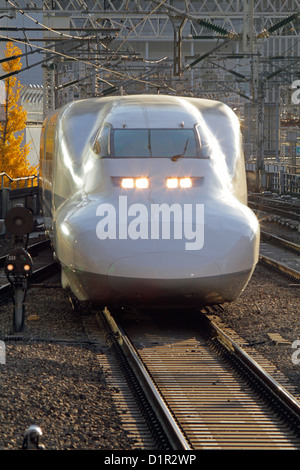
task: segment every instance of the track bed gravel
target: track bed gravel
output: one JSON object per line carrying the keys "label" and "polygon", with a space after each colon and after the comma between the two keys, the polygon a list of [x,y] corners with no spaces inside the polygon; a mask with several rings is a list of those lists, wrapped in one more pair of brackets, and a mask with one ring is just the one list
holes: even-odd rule
{"label": "track bed gravel", "polygon": [[[25,429],[32,424],[38,424],[43,430],[43,442],[47,450],[98,449],[111,449],[120,450],[132,448],[132,441],[123,429],[106,378],[107,371],[101,368],[101,355],[106,352],[96,344],[90,343],[83,328],[82,317],[73,312],[67,293],[59,289],[33,289],[28,293],[26,315],[27,319],[25,338],[32,338],[31,341],[5,341],[6,357],[5,364],[0,364],[0,449],[16,450],[21,448]],[[4,339],[10,331],[12,319],[12,305],[1,307],[0,326],[0,339]]]}
{"label": "track bed gravel", "polygon": [[300,285],[296,286],[293,282],[259,264],[256,268],[249,284],[236,302],[225,305],[224,311],[218,315],[246,341],[283,372],[297,388],[297,395],[300,396],[300,364],[295,363],[295,359],[299,361],[300,354],[292,354],[300,350],[300,343],[296,348],[292,346],[296,340],[300,340]]}
{"label": "track bed gravel", "polygon": [[[6,341],[6,364],[0,364],[0,448],[9,450],[21,448],[25,429],[32,424],[38,424],[43,429],[43,439],[46,449],[54,450],[67,449],[92,449],[120,450],[133,448],[132,440],[122,427],[120,418],[112,397],[112,392],[107,384],[107,371],[101,368],[101,355],[105,353],[105,347],[90,342],[83,326],[83,316],[73,311],[66,291],[56,287],[44,289],[32,288],[28,294],[26,306],[26,331],[25,340],[18,342]],[[243,338],[274,364],[297,386],[300,396],[300,364],[293,363],[292,358],[293,351],[292,343],[300,337],[300,287],[291,286],[292,282],[260,265],[258,265],[248,286],[235,303],[226,305],[220,317]],[[0,307],[0,339],[4,340],[12,325],[12,304]],[[270,335],[277,332],[286,342],[274,342]]]}

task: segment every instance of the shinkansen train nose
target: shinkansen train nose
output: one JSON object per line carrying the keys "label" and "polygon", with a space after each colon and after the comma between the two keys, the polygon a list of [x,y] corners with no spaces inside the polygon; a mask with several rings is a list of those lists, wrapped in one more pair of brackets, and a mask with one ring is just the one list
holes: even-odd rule
{"label": "shinkansen train nose", "polygon": [[229,208],[226,214],[226,206],[220,207],[213,210],[207,206],[199,210],[199,218],[195,220],[173,220],[171,225],[169,218],[164,223],[149,225],[149,220],[140,217],[120,223],[120,218],[96,217],[96,206],[91,207],[87,206],[59,225],[60,235],[62,240],[60,258],[65,258],[67,266],[107,275],[143,277],[177,277],[189,275],[201,276],[205,274],[212,275],[218,275],[227,272],[229,268],[232,272],[247,269],[250,264],[254,264],[257,253],[258,227],[257,220],[248,208],[240,206],[237,211]]}
{"label": "shinkansen train nose", "polygon": [[[154,226],[154,231],[149,226],[149,220],[138,217],[125,220],[117,217],[109,205],[101,207],[101,216],[97,211],[98,203],[86,203],[74,208],[73,212],[67,212],[57,221],[56,230],[58,256],[63,267],[63,286],[73,283],[72,288],[80,300],[92,299],[96,301],[109,301],[109,299],[139,299],[143,302],[156,298],[158,302],[162,298],[168,303],[170,299],[176,305],[177,299],[188,298],[212,303],[234,300],[244,287],[258,260],[259,246],[259,228],[256,217],[247,207],[240,205],[234,208],[224,203],[205,205],[203,216],[185,226],[186,220],[172,220],[172,228],[169,224],[169,220]],[[114,217],[108,218],[109,210]]]}
{"label": "shinkansen train nose", "polygon": [[183,252],[173,251],[167,252],[154,252],[139,254],[118,259],[111,264],[107,273],[112,283],[114,282],[114,277],[134,277],[142,279],[181,279],[205,276],[219,276],[221,272],[220,268],[216,262],[212,262],[204,254],[201,265],[199,262],[199,258],[193,254]]}
{"label": "shinkansen train nose", "polygon": [[181,229],[177,231],[178,238],[153,240],[144,240],[144,244],[136,245],[136,250],[131,251],[122,250],[122,256],[117,256],[121,252],[115,251],[116,256],[107,273],[110,276],[124,276],[154,279],[165,279],[194,278],[216,276],[221,276],[229,273],[246,271],[258,261],[259,230],[258,225],[254,223],[252,228],[242,220],[235,220],[234,225],[231,217],[217,217],[207,214],[205,224],[196,224],[187,231],[182,223]]}

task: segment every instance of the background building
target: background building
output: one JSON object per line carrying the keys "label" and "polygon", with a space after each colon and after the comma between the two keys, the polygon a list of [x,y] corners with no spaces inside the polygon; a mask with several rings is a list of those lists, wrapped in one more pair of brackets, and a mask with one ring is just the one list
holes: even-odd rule
{"label": "background building", "polygon": [[29,0],[8,1],[0,0],[0,39],[13,38],[26,54],[22,60],[23,68],[20,78],[24,86],[24,107],[28,106],[31,123],[37,123],[52,110],[73,100],[124,93],[162,93],[179,94],[221,100],[233,108],[241,119],[245,143],[245,153],[248,163],[252,162],[259,171],[267,164],[276,162],[295,167],[299,164],[299,107],[293,104],[291,98],[293,82],[300,77],[299,0],[280,1],[262,0],[168,0],[138,1],[134,0],[94,1],[47,0],[36,2]]}

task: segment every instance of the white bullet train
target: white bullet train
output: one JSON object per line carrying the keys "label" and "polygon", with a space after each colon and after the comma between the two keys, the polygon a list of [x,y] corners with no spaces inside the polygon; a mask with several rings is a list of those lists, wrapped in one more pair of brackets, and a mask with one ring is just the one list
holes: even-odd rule
{"label": "white bullet train", "polygon": [[235,301],[246,286],[258,261],[260,232],[258,220],[247,206],[246,179],[239,119],[229,107],[217,101],[161,95],[130,95],[90,99],[73,102],[51,114],[44,123],[41,138],[40,161],[43,207],[46,225],[54,250],[62,268],[62,286],[70,288],[78,300],[87,300],[102,306],[191,307]]}

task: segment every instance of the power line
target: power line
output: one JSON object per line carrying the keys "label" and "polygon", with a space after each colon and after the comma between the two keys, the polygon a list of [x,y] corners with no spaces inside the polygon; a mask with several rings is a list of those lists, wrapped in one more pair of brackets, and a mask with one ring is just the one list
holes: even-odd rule
{"label": "power line", "polygon": [[[55,29],[47,26],[37,20],[33,18],[23,10],[20,7],[17,3],[10,0],[7,0],[17,11],[27,17],[36,24],[40,26],[44,29],[48,30],[56,34],[63,35],[72,39],[82,39],[82,37],[73,36],[61,33]],[[62,56],[66,58],[76,60],[83,63],[87,65],[91,65],[101,70],[120,77],[129,78],[132,80],[142,82],[139,78],[131,77],[123,73],[111,70],[111,69],[90,63],[85,60],[77,59],[79,58],[70,57],[65,54],[61,53],[57,51],[49,51]],[[137,24],[131,29],[127,37],[125,38],[116,51],[112,51],[112,56],[109,60],[113,60],[118,52],[129,36],[134,30],[157,10],[161,6],[167,1],[163,0]],[[13,38],[9,39],[20,43],[32,45],[30,47],[36,47],[30,43],[30,41],[25,42],[19,39]],[[148,86],[149,85],[155,86],[159,86],[158,84],[146,82]],[[47,51],[48,48],[40,47],[41,51]],[[103,79],[99,79],[112,86],[114,86]],[[125,17],[126,12],[125,10],[123,18]],[[90,39],[87,36],[85,39],[86,40]],[[168,87],[172,91],[176,91],[169,87]],[[38,66],[41,62],[36,63]],[[98,31],[101,32],[102,28]],[[0,37],[4,37],[1,34]]]}
{"label": "power line", "polygon": [[[117,53],[119,50],[127,40],[131,33],[141,24],[148,19],[151,15],[155,13],[155,11],[159,9],[166,1],[167,0],[162,0],[156,7],[139,22],[132,28],[130,30],[127,36],[121,43],[116,51]],[[127,5],[128,7],[128,2]],[[124,15],[125,17],[125,14]]]}
{"label": "power line", "polygon": [[[43,48],[36,46],[32,46],[37,48],[34,50],[9,57],[1,59],[0,63],[7,62],[11,60],[13,60],[37,53],[43,52]],[[28,38],[26,42],[18,39],[10,38],[9,37],[0,35],[0,37],[4,38],[4,40],[16,42],[19,42],[26,45],[31,45]],[[72,39],[68,39],[60,43],[60,46],[68,44],[72,41]],[[48,44],[48,48],[54,47],[56,44],[55,42]]]}
{"label": "power line", "polygon": [[57,31],[57,30],[45,25],[32,17],[27,13],[20,8],[20,6],[16,6],[14,2],[10,0],[6,0],[12,6],[20,13],[25,16],[36,24],[40,26],[44,31],[44,29],[49,31],[55,34],[73,39],[82,39],[81,36],[75,36],[71,35],[61,32]]}
{"label": "power line", "polygon": [[[103,71],[120,78],[125,78],[142,83],[153,86],[157,87],[161,87],[161,85],[154,83],[149,82],[135,77],[131,77],[121,72],[115,71],[105,67],[80,59],[45,47],[39,47],[40,50],[43,51],[60,56],[69,60],[74,60],[81,63],[91,66],[96,67],[94,68],[99,69],[98,72]],[[10,41],[19,43],[24,44],[28,44],[32,47],[38,47],[33,44],[24,41],[18,40],[12,38],[8,38],[0,34],[0,38],[6,38]],[[99,79],[110,86],[114,86],[113,84],[102,78]],[[172,91],[176,91],[174,89],[167,85],[165,86]],[[23,72],[20,69],[17,73]]]}

